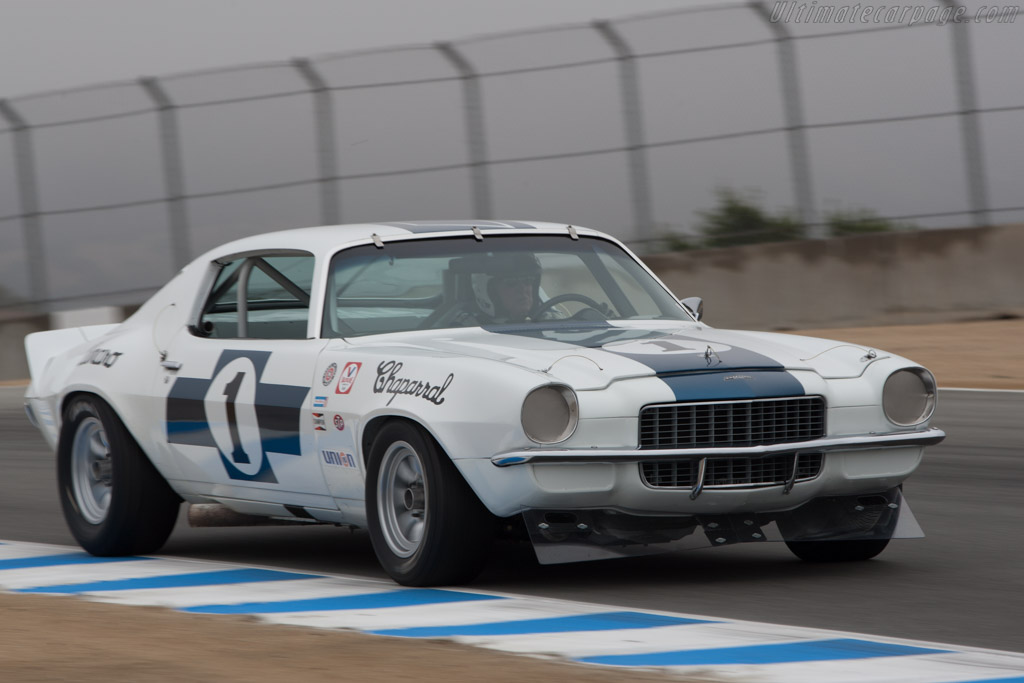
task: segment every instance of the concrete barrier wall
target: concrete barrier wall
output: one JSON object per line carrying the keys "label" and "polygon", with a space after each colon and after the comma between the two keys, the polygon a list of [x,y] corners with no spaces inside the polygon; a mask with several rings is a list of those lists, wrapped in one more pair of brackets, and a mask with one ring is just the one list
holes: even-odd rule
{"label": "concrete barrier wall", "polygon": [[702,296],[705,302],[705,322],[716,327],[773,330],[825,327],[902,324],[1024,316],[1024,224],[997,227],[876,234],[819,241],[764,244],[723,249],[697,250],[649,256],[644,260],[679,297]]}
{"label": "concrete barrier wall", "polygon": [[[705,321],[715,327],[768,330],[917,323],[1024,316],[1024,224],[998,227],[879,234],[819,241],[778,243],[709,250],[697,250],[648,256],[644,259],[679,297],[700,296],[705,300]],[[114,309],[95,309],[80,312],[0,321],[0,381],[28,378],[23,342],[24,334],[52,327],[113,321]]]}

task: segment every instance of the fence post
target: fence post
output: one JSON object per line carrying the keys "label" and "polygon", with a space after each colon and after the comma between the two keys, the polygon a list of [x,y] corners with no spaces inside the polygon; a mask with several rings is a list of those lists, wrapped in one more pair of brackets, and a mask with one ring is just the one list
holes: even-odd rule
{"label": "fence post", "polygon": [[36,166],[30,124],[13,107],[8,100],[0,100],[0,118],[4,119],[11,129],[13,137],[17,182],[22,226],[28,267],[28,276],[31,300],[40,302],[45,306],[49,298],[49,292],[43,240]]}
{"label": "fence post", "polygon": [[[989,210],[989,204],[980,129],[978,125],[978,112],[968,28],[969,22],[951,21],[953,58],[960,109],[959,114],[966,175],[973,223],[976,228],[991,225]],[[942,0],[955,13],[957,6],[955,0]]]}
{"label": "fence post", "polygon": [[635,55],[622,35],[607,21],[595,21],[591,25],[608,43],[615,53],[619,66],[620,88],[628,161],[634,224],[637,237],[641,242],[655,239],[652,200],[648,168],[647,151],[643,124],[642,103]]}
{"label": "fence post", "polygon": [[157,78],[144,78],[137,80],[140,86],[154,103],[158,116],[161,140],[161,147],[171,243],[172,264],[175,270],[180,269],[189,262],[192,253],[185,201],[184,175],[176,108]]}
{"label": "fence post", "polygon": [[310,87],[314,100],[315,121],[320,183],[321,214],[323,225],[335,225],[341,223],[340,192],[338,174],[332,95],[327,83],[309,60],[304,58],[296,58],[292,63]]}
{"label": "fence post", "polygon": [[814,197],[808,146],[795,49],[792,38],[782,21],[772,21],[770,11],[763,0],[756,0],[749,3],[750,7],[763,19],[774,34],[789,150],[794,199],[802,223],[807,226],[813,239],[827,237],[825,226],[818,223]]}
{"label": "fence post", "polygon": [[470,161],[474,216],[480,219],[494,219],[493,211],[484,122],[482,93],[479,76],[468,60],[450,42],[435,43],[436,48],[458,73],[462,83],[468,150]]}

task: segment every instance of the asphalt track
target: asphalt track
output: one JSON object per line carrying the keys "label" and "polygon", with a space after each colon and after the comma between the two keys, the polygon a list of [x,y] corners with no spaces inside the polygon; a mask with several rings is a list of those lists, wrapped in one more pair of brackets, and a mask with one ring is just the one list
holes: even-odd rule
{"label": "asphalt track", "polygon": [[[942,391],[935,424],[948,432],[947,441],[927,451],[924,463],[907,484],[905,494],[927,538],[895,542],[875,561],[843,565],[810,565],[796,560],[782,544],[709,549],[661,556],[558,566],[538,566],[528,545],[501,544],[474,589],[586,601],[624,607],[672,611],[1024,652],[1024,511],[1019,490],[1024,486],[1024,393]],[[180,523],[161,554],[385,578],[375,561],[367,536],[331,527],[291,528],[192,529]],[[58,544],[75,544],[65,527],[56,497],[53,459],[42,440],[23,415],[18,387],[0,389],[0,538]]]}

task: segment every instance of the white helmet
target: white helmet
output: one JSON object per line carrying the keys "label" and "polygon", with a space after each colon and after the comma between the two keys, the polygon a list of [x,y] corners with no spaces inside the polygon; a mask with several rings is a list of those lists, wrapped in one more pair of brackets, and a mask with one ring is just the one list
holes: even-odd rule
{"label": "white helmet", "polygon": [[496,282],[505,278],[528,278],[533,279],[534,301],[538,301],[538,296],[541,268],[535,256],[523,253],[489,255],[481,260],[479,266],[471,276],[471,284],[476,304],[483,313],[492,318],[499,318],[504,312],[498,310],[494,289]]}

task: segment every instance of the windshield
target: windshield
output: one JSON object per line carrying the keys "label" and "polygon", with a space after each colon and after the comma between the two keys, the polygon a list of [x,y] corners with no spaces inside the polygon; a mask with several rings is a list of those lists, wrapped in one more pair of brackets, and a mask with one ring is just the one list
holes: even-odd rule
{"label": "windshield", "polygon": [[324,337],[348,337],[404,331],[492,325],[544,326],[556,321],[589,322],[636,319],[691,320],[678,303],[631,257],[616,245],[603,239],[549,235],[522,236],[487,236],[483,241],[462,237],[386,243],[382,249],[370,244],[338,252],[332,261],[328,280],[323,329]]}

